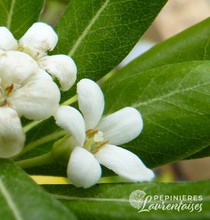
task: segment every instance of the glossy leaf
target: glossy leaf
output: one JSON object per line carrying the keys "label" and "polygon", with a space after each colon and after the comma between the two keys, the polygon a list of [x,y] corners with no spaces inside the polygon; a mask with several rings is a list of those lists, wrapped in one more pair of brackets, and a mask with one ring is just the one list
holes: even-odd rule
{"label": "glossy leaf", "polygon": [[[116,77],[113,77],[109,80],[114,81],[122,80],[122,78],[126,78],[128,74],[133,75],[138,74],[139,72],[158,67],[167,64],[178,63],[193,60],[210,60],[210,29],[208,28],[210,24],[210,18],[209,18],[199,23],[163,42],[155,46],[147,52],[142,55],[136,59],[124,68],[118,71]],[[186,158],[187,159],[192,159],[209,156],[210,152],[209,147],[205,148],[205,146],[202,150]]]}
{"label": "glossy leaf", "polygon": [[69,6],[66,10],[62,18],[56,27],[59,38],[56,52],[68,54],[74,58],[78,67],[78,78],[87,77],[94,79],[98,79],[119,64],[122,60],[129,52],[149,26],[166,2],[166,0],[151,0],[147,1],[139,0],[88,0],[72,0]]}
{"label": "glossy leaf", "polygon": [[210,145],[201,150],[185,158],[186,159],[195,159],[199,158],[208,157],[210,156]]}
{"label": "glossy leaf", "polygon": [[[174,36],[158,44],[126,66],[126,67],[118,71],[116,79],[112,78],[109,80],[120,80],[127,77],[128,73],[131,75],[137,74],[142,71],[149,70],[149,69],[156,68],[163,65],[183,62],[197,60],[210,60],[210,28],[209,30],[210,23],[210,18],[209,18],[197,24]],[[117,76],[120,75],[120,78]]]}
{"label": "glossy leaf", "polygon": [[128,77],[120,80],[110,82],[104,89],[106,100],[106,112],[113,112],[125,106],[132,106],[138,109],[142,114],[144,122],[144,128],[142,134],[134,141],[126,145],[130,150],[139,155],[146,164],[151,167],[159,166],[164,164],[182,159],[208,146],[210,142],[210,104],[209,100],[210,92],[210,61],[195,61],[168,65],[153,69],[133,75],[128,75]]}
{"label": "glossy leaf", "polygon": [[0,15],[0,24],[1,26],[5,26],[9,29],[10,29],[14,36],[18,39],[22,36],[31,25],[38,20],[40,13],[44,3],[44,0],[26,0],[28,1],[22,0],[1,0],[0,3],[1,12]]}
{"label": "glossy leaf", "polygon": [[39,186],[34,183],[30,177],[26,174],[18,167],[8,160],[0,159],[0,168],[1,166],[0,175],[0,218],[3,220],[40,220],[62,220],[72,220],[76,219],[70,210],[66,209],[61,203],[51,197]]}
{"label": "glossy leaf", "polygon": [[[93,220],[98,219],[149,219],[153,220],[182,219],[202,219],[202,220],[210,218],[210,181],[202,181],[204,182],[162,183],[132,184],[101,184],[87,190],[79,189],[69,185],[45,186],[45,187],[54,197],[58,199],[75,213],[79,219]],[[146,194],[143,201],[145,201],[146,196],[158,196],[162,195],[181,196],[185,195],[188,196],[200,196],[201,201],[194,200],[194,201],[182,202],[195,207],[196,203],[199,208],[193,211],[187,210],[182,210],[178,211],[173,209],[168,211],[163,209],[146,211],[138,213],[138,209],[133,208],[130,204],[129,201],[130,194],[136,190],[140,190],[145,192]],[[171,198],[164,204],[179,204],[181,200],[175,201]],[[148,208],[149,204],[162,203],[159,199],[154,202],[154,200],[147,204],[144,209]],[[200,207],[200,213],[198,211]]]}

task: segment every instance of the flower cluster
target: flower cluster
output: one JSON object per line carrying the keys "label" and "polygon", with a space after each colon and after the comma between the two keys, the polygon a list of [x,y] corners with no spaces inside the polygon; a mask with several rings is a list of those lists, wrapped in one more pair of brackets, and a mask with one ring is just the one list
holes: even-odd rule
{"label": "flower cluster", "polygon": [[[32,25],[18,42],[6,27],[0,27],[0,138],[0,158],[6,158],[11,157],[20,153],[24,146],[25,138],[20,118],[22,116],[31,120],[42,120],[54,116],[56,124],[68,133],[54,144],[53,149],[67,147],[68,156],[67,175],[71,183],[78,187],[89,188],[98,182],[102,174],[102,170],[100,164],[106,167],[122,177],[134,182],[149,181],[154,177],[153,171],[146,167],[140,159],[133,153],[123,148],[118,146],[129,142],[137,137],[141,132],[143,128],[143,122],[140,112],[131,107],[126,107],[118,111],[107,116],[103,116],[104,108],[104,96],[100,88],[96,83],[89,79],[81,79],[77,85],[77,93],[79,108],[80,111],[70,106],[59,106],[60,98],[60,91],[56,83],[53,81],[54,77],[58,79],[62,91],[68,91],[76,81],[77,68],[73,60],[68,55],[54,55],[50,56],[46,53],[53,50],[57,44],[58,38],[53,29],[49,25],[39,22]],[[56,150],[53,155],[56,157]]]}
{"label": "flower cluster", "polygon": [[23,131],[20,119],[21,116],[31,120],[41,120],[46,119],[53,115],[59,106],[60,96],[60,91],[58,87],[53,81],[52,77],[48,73],[58,78],[62,89],[67,90],[73,85],[76,79],[76,74],[77,70],[73,60],[69,56],[61,55],[47,56],[47,52],[53,50],[57,42],[58,38],[56,34],[50,26],[44,23],[38,22],[33,25],[18,42],[13,36],[11,32],[5,27],[0,27],[0,122],[0,158],[6,158],[11,157],[19,153],[23,148],[25,140],[25,135]]}

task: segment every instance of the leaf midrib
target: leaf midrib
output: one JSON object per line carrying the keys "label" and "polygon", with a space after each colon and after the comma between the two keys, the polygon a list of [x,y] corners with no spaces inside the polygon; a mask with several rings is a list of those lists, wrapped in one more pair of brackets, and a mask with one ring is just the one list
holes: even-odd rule
{"label": "leaf midrib", "polygon": [[194,86],[182,89],[175,90],[173,91],[158,97],[153,98],[143,102],[137,103],[132,105],[132,107],[136,108],[149,105],[158,101],[161,101],[165,99],[175,95],[181,93],[187,92],[191,90],[193,91],[194,89],[199,87],[202,86],[208,85],[210,84],[209,82],[207,83],[199,84]]}
{"label": "leaf midrib", "polygon": [[68,196],[56,194],[52,194],[54,198],[61,200],[72,200],[85,201],[89,201],[104,202],[128,202],[128,199],[124,199],[110,198],[98,198],[84,197]]}
{"label": "leaf midrib", "polygon": [[[129,203],[129,200],[127,199],[111,198],[99,198],[83,197],[69,196],[56,194],[52,194],[53,197],[60,200],[72,200],[83,201],[87,201],[104,202],[124,202]],[[203,202],[205,201],[206,202],[210,201],[210,196],[205,196],[205,198],[201,201]],[[169,200],[167,200],[166,203],[170,203],[175,201]],[[149,203],[147,204],[154,203],[153,200],[152,202],[147,202]],[[190,201],[186,201],[186,203],[189,202],[190,204]]]}
{"label": "leaf midrib", "polygon": [[7,24],[7,28],[10,29],[11,27],[12,18],[15,4],[16,2],[16,0],[12,0],[9,11],[8,10]]}
{"label": "leaf midrib", "polygon": [[22,216],[21,215],[18,210],[18,209],[15,204],[9,192],[6,187],[1,178],[0,179],[0,191],[4,197],[8,205],[11,210],[11,211],[14,216],[16,220],[23,220]]}
{"label": "leaf midrib", "polygon": [[87,35],[91,28],[99,17],[100,17],[101,14],[107,6],[110,1],[111,0],[106,0],[99,9],[95,15],[90,21],[89,23],[81,34],[78,38],[71,50],[70,49],[69,56],[73,56],[77,49],[79,47],[83,40]]}

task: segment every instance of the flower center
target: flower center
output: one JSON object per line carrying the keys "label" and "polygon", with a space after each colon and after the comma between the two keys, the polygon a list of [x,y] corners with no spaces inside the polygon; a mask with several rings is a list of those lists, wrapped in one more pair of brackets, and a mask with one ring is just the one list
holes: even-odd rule
{"label": "flower center", "polygon": [[86,131],[86,139],[85,141],[84,148],[88,150],[89,151],[94,154],[98,152],[99,149],[109,142],[108,140],[104,140],[104,136],[102,131],[97,130],[93,130],[91,129]]}
{"label": "flower center", "polygon": [[30,56],[35,60],[37,61],[40,55],[38,51],[35,52],[28,47],[25,47],[21,44],[19,44],[19,46],[18,50],[24,53],[25,53]]}
{"label": "flower center", "polygon": [[1,83],[1,78],[0,81],[0,106],[4,106],[4,105],[8,104],[7,99],[7,98],[12,91],[13,91],[14,85],[12,84],[5,89],[3,87]]}

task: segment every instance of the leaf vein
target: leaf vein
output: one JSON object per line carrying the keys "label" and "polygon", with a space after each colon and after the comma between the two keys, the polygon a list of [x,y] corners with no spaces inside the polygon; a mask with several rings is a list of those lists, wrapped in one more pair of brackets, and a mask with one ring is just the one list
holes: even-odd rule
{"label": "leaf vein", "polygon": [[8,10],[5,5],[4,2],[0,1],[1,6],[2,4],[1,11],[3,9],[8,16]]}
{"label": "leaf vein", "polygon": [[173,131],[172,131],[169,129],[159,124],[148,118],[144,116],[145,119],[149,121],[153,124],[161,128],[174,135],[180,138],[187,138],[183,136],[178,134]]}
{"label": "leaf vein", "polygon": [[73,200],[86,201],[90,201],[105,202],[126,202],[127,204],[128,200],[129,199],[125,199],[111,198],[96,198],[82,197],[66,196],[64,195],[52,194],[54,198],[58,199],[69,200]]}
{"label": "leaf vein", "polygon": [[179,106],[178,104],[165,100],[162,101],[169,104],[170,104],[182,110],[187,110],[185,111],[191,112],[205,118],[205,119],[209,120],[210,119],[206,117],[203,113],[190,109],[186,108],[187,107]]}
{"label": "leaf vein", "polygon": [[207,58],[208,51],[208,47],[210,42],[210,37],[207,41],[207,42],[204,49],[204,56],[203,57],[205,61]]}
{"label": "leaf vein", "polygon": [[[57,199],[68,200],[86,201],[90,201],[103,202],[122,202],[129,203],[128,199],[118,198],[95,198],[91,197],[93,198],[87,197],[80,197],[68,196],[56,194],[52,194],[53,197]],[[210,197],[208,196],[204,196],[206,197],[202,200],[205,201],[210,201]],[[174,200],[170,200],[168,201],[166,202],[169,203],[170,203]],[[152,204],[155,202],[148,202],[148,204]],[[186,203],[190,203],[190,201],[186,201]]]}
{"label": "leaf vein", "polygon": [[160,101],[162,101],[164,99],[168,98],[177,94],[186,92],[191,91],[195,91],[193,90],[201,86],[209,85],[210,84],[209,82],[207,83],[200,84],[187,88],[183,89],[179,89],[168,93],[168,94],[163,95],[159,97],[153,98],[149,100],[142,102],[138,103],[134,103],[132,106],[135,108],[141,107],[142,106],[146,106],[153,103]]}
{"label": "leaf vein", "polygon": [[4,197],[8,205],[12,211],[12,212],[14,216],[17,220],[23,220],[23,219],[18,210],[10,194],[4,185],[3,181],[2,180],[1,178],[0,180],[0,190]]}
{"label": "leaf vein", "polygon": [[89,23],[80,36],[77,40],[69,53],[69,56],[73,56],[73,55],[82,42],[83,40],[87,35],[89,31],[99,17],[103,11],[107,6],[110,1],[111,0],[106,0],[102,6],[97,12],[93,18],[91,19]]}
{"label": "leaf vein", "polygon": [[12,0],[8,14],[7,21],[7,28],[10,29],[11,27],[12,18],[15,4],[16,2],[16,0]]}

